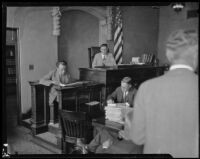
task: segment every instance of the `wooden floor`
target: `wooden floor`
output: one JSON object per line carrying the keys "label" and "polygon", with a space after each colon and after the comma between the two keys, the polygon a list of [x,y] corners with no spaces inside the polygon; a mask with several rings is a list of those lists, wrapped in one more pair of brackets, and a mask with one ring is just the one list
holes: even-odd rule
{"label": "wooden floor", "polygon": [[[36,143],[31,133],[31,130],[23,126],[19,126],[17,123],[17,113],[16,100],[16,96],[14,95],[8,95],[6,101],[6,105],[7,121],[6,119],[7,125],[7,134],[8,152],[11,154],[17,154],[15,153],[22,154],[56,154],[61,152],[59,151],[52,151],[44,146],[37,144]],[[49,139],[54,139],[49,135],[47,135]]]}

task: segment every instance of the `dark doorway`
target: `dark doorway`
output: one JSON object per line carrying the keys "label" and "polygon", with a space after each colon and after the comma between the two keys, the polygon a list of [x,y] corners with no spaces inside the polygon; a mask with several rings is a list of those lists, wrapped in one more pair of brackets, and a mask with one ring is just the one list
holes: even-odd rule
{"label": "dark doorway", "polygon": [[21,96],[20,91],[20,75],[19,64],[18,37],[18,29],[16,28],[6,28],[6,68],[5,66],[6,72],[6,106],[7,118],[7,122],[11,122],[6,124],[11,125],[19,125],[21,121],[21,108],[20,104],[21,104],[20,100]]}

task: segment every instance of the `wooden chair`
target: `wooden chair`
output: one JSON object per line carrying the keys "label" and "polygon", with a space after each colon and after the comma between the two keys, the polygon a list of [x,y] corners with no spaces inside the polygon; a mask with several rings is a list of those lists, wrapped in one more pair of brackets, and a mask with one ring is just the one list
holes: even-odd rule
{"label": "wooden chair", "polygon": [[[93,132],[91,119],[89,118],[85,112],[76,112],[64,110],[59,110],[59,116],[62,134],[62,153],[70,153],[69,152],[69,151],[67,152],[67,146],[72,145],[75,147],[77,146],[77,142],[88,143],[90,142],[93,136],[92,134]],[[74,150],[72,147],[72,151]]]}
{"label": "wooden chair", "polygon": [[92,68],[92,63],[95,55],[100,52],[100,47],[91,47],[89,48],[88,49],[89,64],[89,67]]}

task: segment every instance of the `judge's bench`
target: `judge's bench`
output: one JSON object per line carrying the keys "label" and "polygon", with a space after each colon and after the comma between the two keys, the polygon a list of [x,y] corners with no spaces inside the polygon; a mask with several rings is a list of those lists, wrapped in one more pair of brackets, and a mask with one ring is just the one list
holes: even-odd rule
{"label": "judge's bench", "polygon": [[102,99],[104,103],[106,101],[106,97],[111,93],[119,86],[120,86],[121,82],[122,79],[127,76],[131,77],[133,82],[132,85],[133,85],[137,88],[138,88],[140,84],[146,80],[156,77],[157,77],[161,75],[165,73],[164,72],[168,70],[168,66],[160,66],[142,65],[118,65],[118,67],[117,68],[113,67],[107,68],[93,68],[95,69],[89,68],[79,68],[80,74],[80,80],[89,80],[97,82],[104,84],[102,95]]}

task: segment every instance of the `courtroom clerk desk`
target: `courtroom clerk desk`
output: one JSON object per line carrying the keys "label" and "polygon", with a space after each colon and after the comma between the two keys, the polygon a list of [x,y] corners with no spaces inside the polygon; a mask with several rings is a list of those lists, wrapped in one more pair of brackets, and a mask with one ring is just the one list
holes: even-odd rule
{"label": "courtroom clerk desk", "polygon": [[[68,96],[74,97],[75,105],[76,106],[75,111],[80,111],[80,105],[86,103],[86,102],[95,101],[99,101],[101,104],[102,100],[102,90],[103,84],[92,81],[89,83],[85,83],[81,85],[65,87],[57,87],[56,89],[58,92],[58,98],[59,108],[60,110],[63,109],[63,106],[68,104],[66,103],[68,102],[64,102],[66,98],[64,97],[70,97]],[[79,99],[84,96],[85,94],[86,98],[81,100]]]}
{"label": "courtroom clerk desk", "polygon": [[94,119],[92,119],[92,124],[94,127],[94,136],[96,136],[96,135],[100,130],[100,129],[104,128],[108,130],[108,131],[113,133],[114,135],[118,135],[118,133],[121,129],[122,131],[124,127],[124,125],[116,122],[112,122],[112,121],[107,122],[105,121],[109,121],[105,119],[105,116],[102,116],[102,117]]}
{"label": "courtroom clerk desk", "polygon": [[[31,122],[31,127],[33,135],[35,135],[48,131],[49,117],[50,110],[49,112],[49,86],[45,86],[41,84],[39,84],[39,81],[29,81],[29,83],[31,87],[31,105],[32,109]],[[72,87],[59,87],[59,86],[56,88],[58,92],[59,98],[59,109],[62,109],[64,105],[68,103],[68,99],[73,99],[74,106],[76,111],[79,111],[79,107],[82,103],[91,101],[92,100],[96,100],[101,102],[101,98],[102,84],[101,84],[94,82],[93,82],[85,84],[79,85]]]}
{"label": "courtroom clerk desk", "polygon": [[104,103],[105,105],[106,97],[110,94],[119,86],[120,86],[121,82],[122,79],[127,76],[131,77],[135,83],[132,83],[135,85],[136,83],[136,88],[138,88],[140,84],[146,80],[162,75],[168,68],[167,66],[159,66],[141,65],[124,65],[126,66],[121,66],[118,68],[79,68],[80,74],[80,80],[89,80],[98,82],[104,84],[104,87],[102,97]]}

